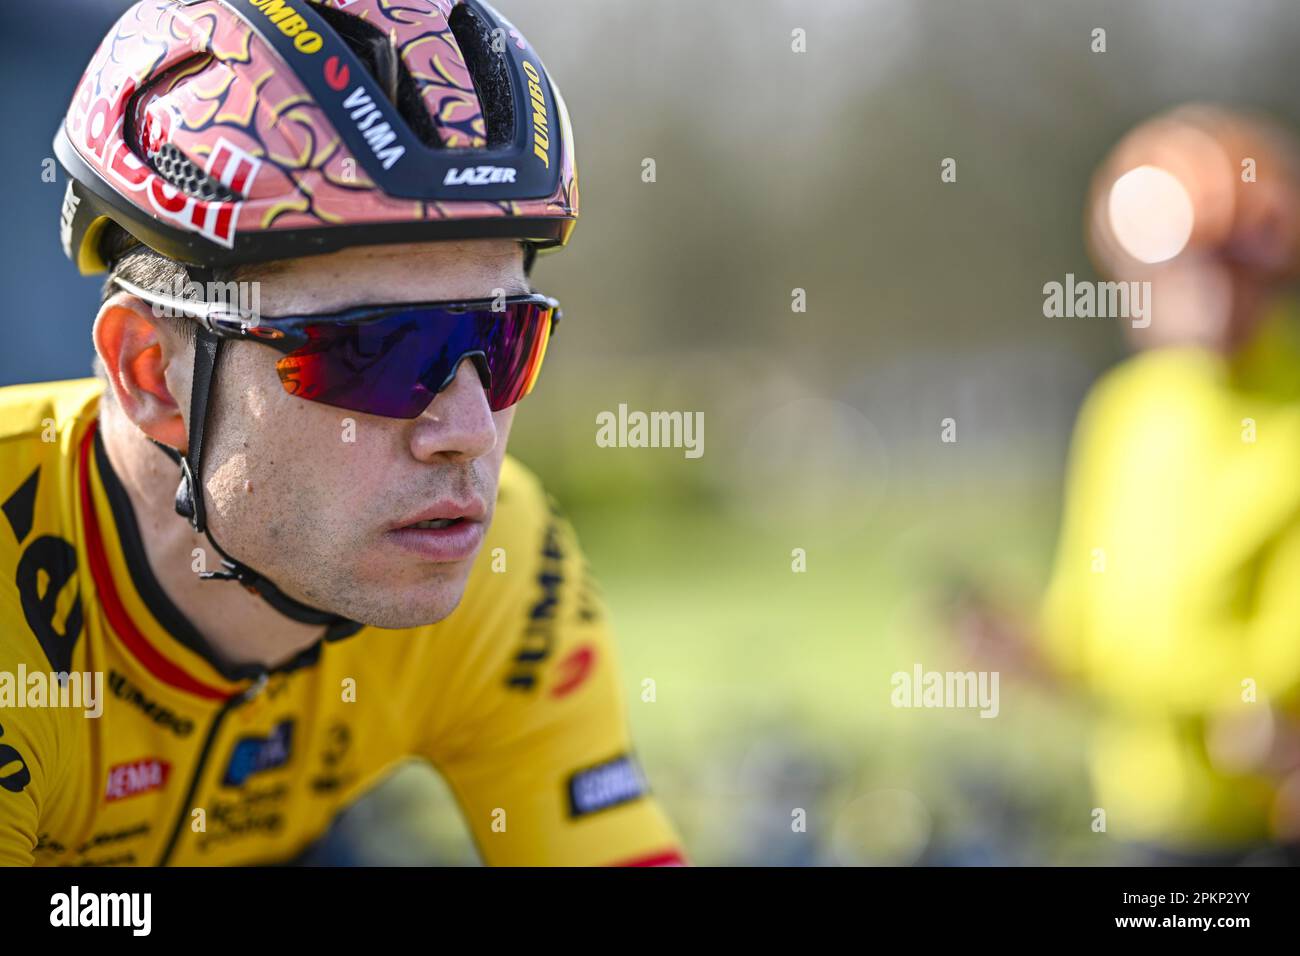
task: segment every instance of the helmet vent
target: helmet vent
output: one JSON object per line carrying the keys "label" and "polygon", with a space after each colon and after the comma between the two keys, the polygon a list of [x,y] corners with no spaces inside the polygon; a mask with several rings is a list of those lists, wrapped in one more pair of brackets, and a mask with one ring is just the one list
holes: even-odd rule
{"label": "helmet vent", "polygon": [[171,143],[163,143],[158,149],[146,156],[150,164],[161,177],[187,195],[209,202],[234,202],[243,198],[209,175],[188,159],[178,147]]}
{"label": "helmet vent", "polygon": [[435,148],[444,146],[439,133],[425,105],[418,86],[389,37],[385,32],[367,21],[338,9],[313,2],[313,8],[329,25],[357,56],[424,145]]}
{"label": "helmet vent", "polygon": [[[515,119],[512,93],[505,53],[494,48],[491,29],[482,17],[467,4],[461,3],[455,7],[449,17],[449,25],[461,49],[464,61],[474,83],[483,112],[488,149],[509,145],[513,136]],[[505,37],[501,37],[502,42],[510,42]]]}

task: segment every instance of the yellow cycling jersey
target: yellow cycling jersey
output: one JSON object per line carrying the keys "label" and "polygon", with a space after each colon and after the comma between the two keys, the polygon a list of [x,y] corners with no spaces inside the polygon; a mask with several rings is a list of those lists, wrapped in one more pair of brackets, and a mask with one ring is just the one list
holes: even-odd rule
{"label": "yellow cycling jersey", "polygon": [[1267,702],[1294,719],[1300,687],[1300,326],[1293,303],[1274,311],[1245,350],[1229,360],[1197,348],[1170,348],[1136,354],[1098,382],[1081,411],[1074,440],[1056,568],[1045,606],[1046,648],[1061,671],[1089,692],[1100,708],[1089,761],[1099,807],[1107,809],[1109,834],[1125,838],[1207,850],[1268,840],[1277,782],[1234,753],[1232,740],[1216,736],[1215,726],[1246,726]]}
{"label": "yellow cycling jersey", "polygon": [[511,457],[503,462],[496,513],[459,608],[438,624],[403,630],[364,628],[333,632],[286,665],[270,671],[225,668],[157,583],[145,556],[131,501],[113,473],[96,427],[101,382],[79,381],[0,388],[0,864],[188,865],[269,863],[293,859],[325,832],[334,817],[398,762],[413,755],[428,760],[450,785],[484,862],[507,865],[647,865],[685,862],[678,837],[650,792],[630,746],[614,648],[603,608],[572,531],[533,475]]}

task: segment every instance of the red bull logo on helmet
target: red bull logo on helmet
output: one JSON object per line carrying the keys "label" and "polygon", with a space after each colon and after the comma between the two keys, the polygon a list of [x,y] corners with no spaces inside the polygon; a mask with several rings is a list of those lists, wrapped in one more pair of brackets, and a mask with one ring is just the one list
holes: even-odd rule
{"label": "red bull logo on helmet", "polygon": [[[153,171],[133,152],[123,137],[124,119],[120,107],[135,93],[135,82],[128,79],[113,99],[102,97],[91,106],[84,131],[84,144],[103,171],[128,191],[145,193],[155,213],[227,247],[232,247],[236,220],[241,202],[206,201],[186,194]],[[218,140],[207,160],[205,172],[238,194],[250,188],[261,166],[261,160],[223,137]],[[107,116],[119,116],[111,130],[107,130]]]}

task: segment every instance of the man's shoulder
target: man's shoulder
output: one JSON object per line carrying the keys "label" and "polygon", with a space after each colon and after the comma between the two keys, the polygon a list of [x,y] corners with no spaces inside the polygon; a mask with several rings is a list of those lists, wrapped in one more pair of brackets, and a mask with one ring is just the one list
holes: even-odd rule
{"label": "man's shoulder", "polygon": [[49,445],[57,443],[52,436],[93,414],[103,390],[103,383],[95,378],[87,378],[0,387],[0,444],[30,439]]}
{"label": "man's shoulder", "polygon": [[32,541],[42,536],[69,537],[65,528],[72,519],[75,491],[72,485],[78,452],[96,413],[103,384],[93,379],[12,386],[0,389],[0,572],[6,567],[10,558]]}
{"label": "man's shoulder", "polygon": [[77,451],[94,416],[102,384],[96,379],[0,387],[0,656],[7,662],[67,669],[72,642],[62,640],[62,633],[82,614],[74,580],[81,561],[75,531],[75,474]]}
{"label": "man's shoulder", "polygon": [[93,379],[0,387],[0,570],[6,565],[5,557],[41,535],[68,537],[63,528],[71,519],[74,491],[72,484],[78,452],[96,413],[103,384]]}

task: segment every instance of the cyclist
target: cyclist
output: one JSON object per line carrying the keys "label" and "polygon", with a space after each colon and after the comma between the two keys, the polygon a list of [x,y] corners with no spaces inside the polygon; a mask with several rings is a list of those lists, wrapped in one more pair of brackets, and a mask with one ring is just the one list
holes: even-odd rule
{"label": "cyclist", "polygon": [[54,145],[69,179],[60,222],[64,249],[83,273],[109,273],[93,332],[98,378],[0,388],[0,861],[9,864],[245,864],[294,859],[327,829],[333,817],[406,756],[424,757],[448,780],[483,859],[490,864],[668,864],[685,862],[678,837],[651,795],[631,749],[607,619],[572,530],[531,473],[505,453],[516,403],[532,389],[559,314],[556,302],[532,291],[527,278],[536,253],[564,246],[579,212],[572,136],[564,103],[527,40],[488,4],[469,0],[138,0],[106,36],[79,84]]}
{"label": "cyclist", "polygon": [[1227,863],[1294,859],[1300,836],[1297,694],[1300,690],[1300,647],[1295,586],[1300,565],[1300,305],[1293,286],[1300,273],[1300,140],[1269,119],[1221,106],[1191,103],[1143,122],[1118,143],[1094,176],[1088,210],[1090,250],[1101,271],[1122,282],[1150,281],[1153,312],[1149,327],[1124,326],[1138,353],[1104,375],[1085,400],[1074,436],[1056,564],[1044,607],[1042,647],[1058,673],[1089,694],[1097,709],[1088,761],[1099,807],[1106,809],[1110,835],[1140,846],[1147,861]]}

